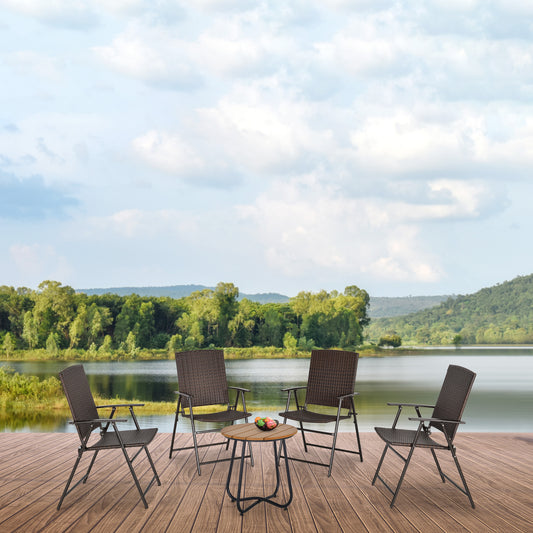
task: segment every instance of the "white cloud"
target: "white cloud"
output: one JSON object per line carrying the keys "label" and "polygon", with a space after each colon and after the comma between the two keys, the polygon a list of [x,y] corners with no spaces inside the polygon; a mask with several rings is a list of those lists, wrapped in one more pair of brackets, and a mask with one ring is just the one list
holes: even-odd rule
{"label": "white cloud", "polygon": [[86,29],[94,26],[99,23],[99,18],[90,1],[78,0],[48,0],[44,2],[40,0],[0,0],[0,5],[14,11],[34,18],[46,24],[67,28],[78,29]]}
{"label": "white cloud", "polygon": [[190,43],[170,35],[166,30],[159,28],[151,29],[133,25],[126,33],[118,35],[109,46],[102,46],[94,47],[93,50],[100,59],[111,68],[127,76],[158,86],[186,90],[197,88],[201,83],[201,79],[193,64],[188,59],[190,47]]}
{"label": "white cloud", "polygon": [[9,257],[19,278],[26,281],[21,282],[21,285],[28,286],[36,286],[45,279],[62,280],[67,278],[73,273],[66,256],[58,253],[54,246],[42,244],[14,244],[9,247]]}
{"label": "white cloud", "polygon": [[260,196],[254,204],[241,208],[241,215],[252,222],[265,249],[266,258],[271,268],[291,277],[308,276],[310,272],[322,273],[329,270],[331,276],[355,276],[365,274],[378,278],[415,279],[419,282],[436,281],[441,274],[438,260],[426,251],[423,243],[418,237],[418,227],[403,211],[384,201],[368,198],[349,198],[333,187],[320,184],[314,177],[283,183],[277,182],[269,192]]}
{"label": "white cloud", "polygon": [[150,131],[145,134],[134,139],[132,143],[135,151],[147,162],[153,166],[165,172],[186,178],[190,176],[198,176],[205,172],[206,165],[202,157],[201,158],[191,145],[187,143],[176,134],[171,134],[164,132]]}
{"label": "white cloud", "polygon": [[[92,235],[103,234],[109,234],[113,236],[113,240],[117,237],[132,240],[144,241],[156,238],[180,238],[186,240],[194,240],[199,234],[199,216],[194,214],[175,210],[157,210],[127,209],[118,211],[108,216],[91,218],[87,232]],[[176,243],[167,241],[171,247]]]}

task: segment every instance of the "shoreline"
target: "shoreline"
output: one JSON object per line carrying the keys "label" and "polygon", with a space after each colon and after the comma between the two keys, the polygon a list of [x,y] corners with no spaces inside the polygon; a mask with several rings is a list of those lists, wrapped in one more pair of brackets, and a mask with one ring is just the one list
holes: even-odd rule
{"label": "shoreline", "polygon": [[[89,351],[71,350],[67,349],[56,355],[50,355],[44,349],[28,351],[20,350],[8,356],[1,354],[0,359],[0,364],[4,363],[25,361],[32,362],[50,361],[79,362],[151,361],[174,360],[174,356],[165,350],[145,350],[132,356],[119,352],[108,352],[101,354],[93,354],[89,355]],[[441,351],[454,353],[478,351],[515,351],[524,350],[533,352],[533,344],[527,345],[523,344],[519,345],[510,344],[492,345],[444,345],[406,346],[389,348],[365,345],[351,350],[358,352],[361,358],[368,357],[381,357],[425,354],[432,351],[437,352]],[[311,351],[287,352],[283,348],[264,347],[224,349],[224,360],[277,359],[305,359],[311,356]]]}

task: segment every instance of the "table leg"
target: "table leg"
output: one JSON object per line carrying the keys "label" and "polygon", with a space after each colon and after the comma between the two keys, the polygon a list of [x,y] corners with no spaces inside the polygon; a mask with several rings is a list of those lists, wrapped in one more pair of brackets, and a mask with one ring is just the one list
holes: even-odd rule
{"label": "table leg", "polygon": [[[285,440],[280,440],[280,452],[282,447],[283,449],[287,478],[287,484],[289,495],[287,501],[280,503],[273,501],[278,492],[280,484],[280,467],[278,461],[278,453],[276,441],[273,441],[273,450],[276,475],[276,486],[274,492],[268,496],[256,496],[242,497],[244,462],[244,457],[246,442],[243,440],[238,482],[237,495],[232,495],[230,488],[230,481],[233,469],[237,441],[234,441],[226,485],[226,491],[232,501],[236,501],[237,507],[241,515],[249,510],[262,501],[286,510],[288,506],[292,501],[293,496],[293,492],[286,446]],[[254,501],[247,507],[243,507],[242,503],[248,501]]]}

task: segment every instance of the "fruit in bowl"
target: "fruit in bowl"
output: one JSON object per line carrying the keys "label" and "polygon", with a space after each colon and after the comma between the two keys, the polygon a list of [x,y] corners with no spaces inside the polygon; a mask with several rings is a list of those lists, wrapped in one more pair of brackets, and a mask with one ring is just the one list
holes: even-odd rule
{"label": "fruit in bowl", "polygon": [[269,417],[256,417],[255,420],[255,425],[260,429],[266,431],[271,430],[277,427],[279,424],[278,420],[273,419]]}

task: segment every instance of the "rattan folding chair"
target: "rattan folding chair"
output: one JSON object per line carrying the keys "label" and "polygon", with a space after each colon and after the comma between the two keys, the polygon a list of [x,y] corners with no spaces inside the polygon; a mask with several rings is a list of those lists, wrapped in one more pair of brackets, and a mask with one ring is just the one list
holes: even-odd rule
{"label": "rattan folding chair", "polygon": [[[281,389],[288,393],[286,408],[284,412],[278,414],[283,417],[285,423],[287,419],[298,422],[302,436],[305,452],[308,452],[308,446],[312,446],[331,450],[329,463],[324,463],[306,460],[291,456],[289,459],[328,467],[328,476],[331,475],[335,452],[340,451],[359,455],[362,462],[363,459],[354,401],[354,396],[359,393],[354,392],[359,354],[355,352],[336,350],[312,350],[307,386]],[[352,450],[336,448],[336,443],[340,420],[346,419],[353,417],[357,442],[357,451]],[[332,445],[328,446],[307,442],[305,432],[323,434],[333,436]],[[322,424],[335,422],[334,432],[305,428],[303,423]],[[336,413],[318,412],[310,408],[321,407],[336,408]],[[301,388],[306,390],[305,400],[302,406],[297,393]],[[290,410],[291,399],[294,394],[296,410]],[[347,409],[346,414],[342,414],[342,409]]]}
{"label": "rattan folding chair", "polygon": [[[176,391],[178,398],[169,456],[171,458],[174,451],[194,449],[198,474],[202,474],[200,464],[209,464],[222,461],[230,460],[230,457],[200,462],[198,448],[226,444],[226,449],[229,444],[229,440],[204,444],[198,444],[197,434],[219,431],[213,428],[201,430],[196,430],[196,422],[233,424],[237,421],[243,419],[247,422],[252,413],[246,412],[245,393],[248,389],[228,386],[227,382],[223,350],[195,350],[175,353],[179,391]],[[179,415],[190,419],[193,442],[193,446],[175,448],[174,444]],[[205,413],[198,412],[197,407],[215,406],[216,411]],[[229,389],[237,391],[234,403],[230,404]],[[237,410],[240,397],[243,411]],[[250,443],[250,458],[253,466],[252,448]]]}
{"label": "rattan folding chair", "polygon": [[[388,405],[397,406],[397,413],[391,428],[376,427],[375,431],[386,444],[373,479],[372,485],[378,478],[393,496],[390,506],[393,507],[395,503],[415,448],[425,448],[430,449],[438,471],[443,483],[447,480],[468,497],[473,509],[475,505],[456,455],[456,449],[453,443],[459,425],[464,423],[461,418],[476,376],[474,372],[460,366],[449,365],[436,405],[428,405],[412,403],[388,403]],[[391,488],[379,474],[382,465],[386,454],[389,448],[404,461],[404,466],[397,485],[395,489]],[[434,450],[450,450],[462,483],[462,487],[443,472]],[[414,407],[418,417],[409,417],[410,421],[418,422],[417,430],[400,429],[396,428],[403,407]],[[433,408],[431,417],[422,417],[420,408]],[[394,447],[408,447],[409,451],[406,458]],[[442,433],[438,441],[431,437],[432,428]]]}
{"label": "rattan folding chair", "polygon": [[[75,424],[81,444],[78,449],[78,456],[57,507],[58,511],[66,495],[81,483],[86,483],[99,451],[107,449],[120,449],[125,458],[145,508],[149,508],[145,496],[154,482],[161,484],[147,446],[151,443],[157,432],[158,428],[140,429],[133,408],[144,404],[123,404],[96,406],[90,388],[83,366],[81,364],[68,367],[59,373],[60,377],[73,419],[70,423]],[[144,449],[154,475],[144,491],[142,490],[132,463]],[[128,407],[133,419],[136,429],[119,431],[117,423],[128,421],[125,419],[113,418],[118,407]],[[76,484],[69,488],[84,452],[94,452],[86,473]],[[97,409],[110,408],[111,412],[108,418],[100,418]],[[128,456],[128,448],[139,448],[133,457]],[[99,429],[100,433],[99,438],[92,434],[95,429]]]}

